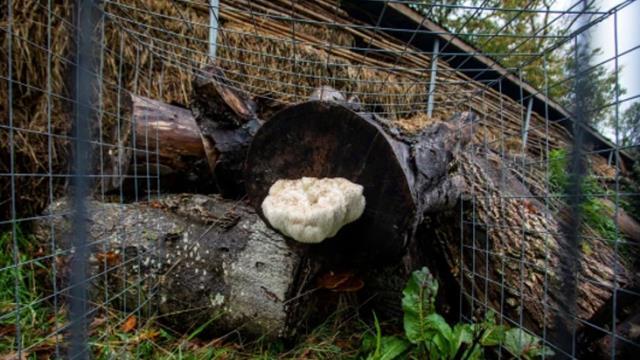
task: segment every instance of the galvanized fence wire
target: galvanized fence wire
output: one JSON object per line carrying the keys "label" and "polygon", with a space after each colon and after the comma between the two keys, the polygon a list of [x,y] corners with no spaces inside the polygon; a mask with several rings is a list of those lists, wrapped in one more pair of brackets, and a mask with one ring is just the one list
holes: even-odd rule
{"label": "galvanized fence wire", "polygon": [[[517,340],[532,341],[545,357],[579,358],[597,350],[615,359],[621,350],[640,347],[628,328],[637,325],[629,309],[640,300],[636,276],[638,240],[621,228],[621,218],[639,218],[632,205],[640,203],[638,190],[627,184],[640,143],[623,133],[624,111],[640,101],[640,92],[625,91],[624,73],[631,67],[637,72],[640,43],[627,44],[631,29],[621,27],[619,18],[639,9],[638,2],[621,0],[600,10],[581,0],[564,2],[522,1],[507,7],[495,1],[430,2],[369,0],[360,2],[312,1],[80,0],[73,4],[28,0],[28,12],[15,0],[2,1],[0,75],[2,104],[0,176],[0,236],[2,297],[0,329],[14,340],[1,343],[0,353],[21,358],[44,352],[57,358],[85,358],[104,353],[104,343],[112,334],[94,329],[124,329],[154,318],[158,279],[142,272],[143,256],[127,252],[129,233],[91,234],[91,200],[116,203],[151,202],[163,196],[159,135],[146,128],[139,140],[135,120],[127,111],[132,94],[189,107],[191,79],[212,61],[224,71],[229,87],[281,106],[305,101],[316,86],[329,85],[360,99],[365,109],[405,125],[419,127],[464,110],[480,115],[473,125],[474,140],[459,156],[499,164],[496,179],[473,185],[457,211],[455,246],[450,255],[457,265],[458,311],[460,321],[478,321],[488,313],[496,313],[499,324],[522,329]],[[594,100],[594,78],[603,71],[612,73],[612,89],[601,102]],[[613,47],[596,59],[589,54],[603,43],[592,38],[603,31]],[[546,20],[531,33],[524,33],[515,26],[531,15],[534,22]],[[593,275],[592,249],[602,250],[608,255],[596,261],[606,274]],[[477,22],[492,16],[502,16],[498,26],[478,31]],[[606,113],[608,138],[595,131],[593,123]],[[556,70],[558,51],[573,59],[572,67]],[[434,21],[441,12],[448,11],[454,25],[447,29]],[[92,289],[115,280],[122,282],[117,292],[104,285],[98,297]],[[133,153],[130,169],[124,169],[120,153]],[[524,192],[505,191],[515,179],[523,184]],[[59,221],[70,221],[70,231],[57,234]],[[594,223],[593,207],[609,220]],[[101,262],[100,271],[89,275],[89,268]],[[492,44],[507,41],[509,45],[497,50]],[[501,345],[497,355],[509,357]],[[110,248],[115,237],[120,249]],[[528,84],[536,73],[535,87]],[[462,172],[469,182],[473,174]],[[596,343],[600,348],[581,348]],[[562,89],[564,100],[555,97]]]}

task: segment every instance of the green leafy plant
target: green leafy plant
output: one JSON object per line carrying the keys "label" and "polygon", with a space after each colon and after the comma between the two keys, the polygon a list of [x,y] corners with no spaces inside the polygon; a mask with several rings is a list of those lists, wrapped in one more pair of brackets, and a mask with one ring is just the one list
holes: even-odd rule
{"label": "green leafy plant", "polygon": [[[598,180],[595,176],[588,174],[582,180],[583,201],[580,207],[584,223],[599,234],[602,238],[613,244],[618,239],[618,235],[613,217],[614,213],[613,209],[600,199],[610,193]],[[565,149],[555,149],[549,152],[549,181],[552,191],[558,194],[566,194],[569,186],[569,175],[567,171],[567,155]]]}
{"label": "green leafy plant", "polygon": [[431,335],[431,329],[438,326],[438,319],[428,317],[434,313],[435,309],[435,299],[438,289],[438,284],[427,269],[423,268],[422,270],[415,271],[409,279],[403,292],[402,307],[404,314],[404,328],[407,338],[414,344],[424,341]]}
{"label": "green leafy plant", "polygon": [[435,309],[435,299],[438,289],[438,284],[427,268],[423,268],[412,273],[403,292],[402,306],[404,313],[403,321],[404,329],[404,338],[397,336],[383,336],[380,326],[374,313],[376,336],[364,336],[363,345],[367,360],[389,360],[405,358],[426,358],[434,360],[472,360],[484,358],[484,348],[501,345],[514,356],[529,359],[544,355],[548,356],[554,354],[540,343],[540,339],[518,328],[507,330],[504,326],[496,324],[493,312],[489,312],[481,323],[458,323],[452,327]]}
{"label": "green leafy plant", "polygon": [[539,338],[528,333],[519,328],[514,328],[509,330],[505,333],[503,347],[517,358],[526,360],[533,359],[540,357],[548,357],[554,355],[553,351],[544,346]]}
{"label": "green leafy plant", "polygon": [[374,324],[376,332],[374,337],[369,334],[365,335],[363,342],[363,350],[368,354],[366,358],[368,360],[390,360],[398,358],[407,352],[411,348],[411,343],[405,339],[397,336],[382,336],[381,328],[377,318],[374,313]]}

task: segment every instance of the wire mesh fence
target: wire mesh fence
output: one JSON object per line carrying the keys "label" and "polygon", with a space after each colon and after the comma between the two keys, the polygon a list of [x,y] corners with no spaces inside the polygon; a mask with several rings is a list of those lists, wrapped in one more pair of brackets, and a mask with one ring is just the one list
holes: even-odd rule
{"label": "wire mesh fence", "polygon": [[[357,104],[360,112],[372,113],[403,133],[414,134],[464,111],[476,114],[470,145],[456,150],[451,169],[465,180],[465,191],[453,210],[428,215],[416,241],[439,259],[426,260],[431,269],[440,268],[442,287],[456,289],[444,302],[449,319],[473,324],[491,316],[497,324],[520,330],[484,354],[488,357],[626,358],[639,346],[638,244],[640,237],[639,100],[640,42],[634,38],[633,17],[640,14],[640,2],[623,0],[594,4],[584,1],[393,1],[275,0],[169,1],[129,0],[79,1],[3,0],[1,16],[0,231],[0,310],[0,355],[10,358],[182,357],[173,350],[153,348],[157,336],[182,336],[170,327],[150,331],[167,315],[166,277],[177,265],[158,260],[172,257],[164,252],[193,253],[193,248],[165,247],[184,226],[198,239],[211,231],[209,225],[193,230],[191,225],[144,212],[181,206],[166,204],[171,193],[223,193],[220,174],[212,173],[211,151],[193,119],[196,79],[209,76],[212,65],[223,74],[225,86],[249,98],[262,124],[283,109],[308,100],[313,91],[326,85],[344,94],[344,103]],[[523,352],[515,355],[503,342],[518,342]],[[229,220],[236,210],[232,205],[215,223]],[[213,323],[206,318],[195,331],[196,336]],[[218,296],[211,297],[211,306],[217,306]],[[242,195],[233,198],[234,203],[243,203]],[[156,247],[142,241],[163,243]]]}

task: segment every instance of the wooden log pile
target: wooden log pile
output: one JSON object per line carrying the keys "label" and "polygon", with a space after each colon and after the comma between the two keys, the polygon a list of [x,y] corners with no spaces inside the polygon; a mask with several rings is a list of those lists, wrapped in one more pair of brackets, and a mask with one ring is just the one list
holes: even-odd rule
{"label": "wooden log pile", "polygon": [[[211,186],[204,192],[221,195],[170,195],[148,202],[125,204],[91,202],[90,233],[93,240],[112,234],[103,246],[93,248],[91,274],[109,272],[109,263],[102,261],[105,252],[117,254],[119,266],[112,277],[93,284],[96,293],[121,291],[126,273],[136,272],[149,280],[142,291],[153,292],[162,319],[176,329],[193,328],[215,317],[210,330],[218,334],[236,330],[253,336],[290,337],[326,310],[318,278],[336,272],[350,273],[354,280],[344,289],[374,300],[370,303],[382,314],[398,314],[401,287],[411,271],[427,263],[443,284],[446,300],[455,308],[462,290],[464,301],[482,301],[511,319],[521,319],[525,327],[538,335],[557,318],[562,291],[556,275],[566,259],[561,258],[564,239],[558,222],[495,152],[470,145],[477,117],[471,112],[453,114],[447,121],[436,122],[417,133],[407,133],[387,119],[362,110],[361,104],[330,88],[318,89],[309,101],[289,106],[266,120],[252,98],[229,85],[220,69],[207,67],[194,79],[191,111],[140,97],[131,99],[137,140],[152,133],[159,149],[155,163],[178,177],[200,179]],[[362,186],[367,205],[362,216],[319,245],[301,244],[272,229],[260,207],[271,186],[279,179],[299,179],[303,177],[332,178],[341,177]],[[578,278],[578,319],[594,320],[602,308],[611,304],[612,286],[637,286],[634,271],[603,241],[593,243],[595,256],[583,257]],[[65,218],[40,221],[40,239],[48,239],[50,228],[64,234],[69,227]],[[52,204],[49,213],[68,213],[66,201]],[[118,163],[129,163],[139,154],[122,152]],[[141,262],[126,262],[130,257],[141,257]],[[115,173],[127,173],[124,166]],[[586,327],[577,324],[579,334]],[[608,341],[592,334],[596,341]]]}

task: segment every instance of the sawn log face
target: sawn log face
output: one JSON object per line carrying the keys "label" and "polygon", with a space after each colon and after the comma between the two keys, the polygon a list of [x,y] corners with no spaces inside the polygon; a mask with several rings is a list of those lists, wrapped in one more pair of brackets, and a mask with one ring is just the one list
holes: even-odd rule
{"label": "sawn log face", "polygon": [[297,179],[303,177],[342,177],[363,186],[366,200],[365,212],[359,220],[344,227],[336,237],[324,241],[316,249],[328,252],[330,261],[341,263],[375,264],[397,262],[404,253],[425,213],[451,207],[456,203],[461,192],[457,187],[463,183],[449,174],[452,151],[465,145],[469,137],[462,128],[471,118],[470,114],[460,116],[449,123],[439,123],[416,135],[403,134],[384,119],[368,113],[357,113],[340,103],[324,101],[310,101],[286,109],[277,114],[257,132],[249,150],[245,167],[245,181],[250,201],[260,215],[262,202],[273,183],[279,179]]}

